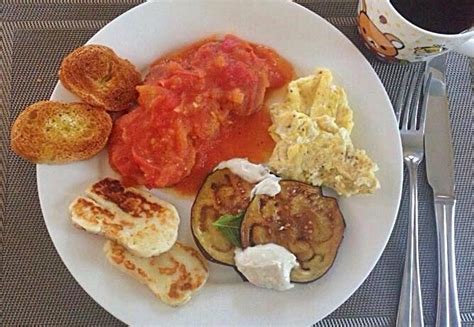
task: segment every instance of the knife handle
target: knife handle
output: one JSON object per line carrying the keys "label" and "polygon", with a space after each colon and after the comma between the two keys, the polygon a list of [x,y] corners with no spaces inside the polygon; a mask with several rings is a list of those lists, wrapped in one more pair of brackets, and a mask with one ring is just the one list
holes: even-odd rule
{"label": "knife handle", "polygon": [[450,197],[436,196],[434,202],[436,222],[438,246],[438,291],[437,308],[436,327],[456,327],[461,326],[457,289],[455,258],[454,220],[455,212],[455,199]]}
{"label": "knife handle", "polygon": [[396,327],[423,327],[424,323],[420,279],[419,260],[418,237],[418,199],[417,172],[418,166],[420,161],[409,158],[405,158],[405,163],[409,173],[410,205],[406,250],[406,254],[398,309],[396,321]]}

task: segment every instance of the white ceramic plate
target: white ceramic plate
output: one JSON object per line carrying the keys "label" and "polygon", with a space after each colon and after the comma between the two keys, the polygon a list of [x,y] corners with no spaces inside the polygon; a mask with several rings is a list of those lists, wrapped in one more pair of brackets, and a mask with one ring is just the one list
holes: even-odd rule
{"label": "white ceramic plate", "polygon": [[[344,87],[354,112],[355,125],[353,139],[356,146],[366,149],[380,167],[378,174],[382,187],[375,195],[353,197],[339,202],[347,224],[345,236],[333,267],[324,277],[310,284],[298,285],[290,291],[282,292],[261,289],[242,282],[232,268],[210,264],[210,278],[204,289],[182,308],[170,308],[159,302],[148,289],[108,264],[102,253],[104,239],[75,229],[70,222],[67,207],[74,197],[80,195],[89,184],[105,176],[115,175],[109,167],[105,151],[90,160],[62,166],[38,165],[37,170],[39,195],[46,224],[58,252],[70,272],[91,297],[117,318],[131,325],[223,325],[296,325],[307,326],[323,318],[342,304],[362,283],[376,264],[390,236],[396,217],[401,191],[402,161],[400,140],[390,101],[379,79],[367,61],[348,39],[325,20],[297,4],[281,1],[199,1],[162,1],[143,4],[118,17],[95,35],[89,42],[111,46],[120,56],[128,59],[143,71],[154,59],[171,50],[215,33],[233,33],[245,39],[270,46],[292,62],[299,76],[312,73],[315,67],[328,67],[334,74],[336,83]],[[179,239],[193,245],[188,218],[192,200],[179,198],[162,191],[154,191],[160,196],[176,205],[182,218]],[[50,99],[65,101],[77,100],[58,83]]]}

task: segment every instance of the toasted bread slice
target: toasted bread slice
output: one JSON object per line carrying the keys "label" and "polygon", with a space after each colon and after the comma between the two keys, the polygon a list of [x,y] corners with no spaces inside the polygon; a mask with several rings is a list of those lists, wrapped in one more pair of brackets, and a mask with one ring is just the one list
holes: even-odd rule
{"label": "toasted bread slice", "polygon": [[41,101],[27,107],[18,117],[12,126],[11,135],[11,147],[14,152],[27,160],[37,163],[58,164],[87,159],[95,155],[105,146],[112,128],[112,120],[108,113],[104,111],[86,104],[76,103],[63,103],[51,101]]}
{"label": "toasted bread slice", "polygon": [[172,247],[177,238],[180,219],[178,213],[173,205],[157,198],[151,194],[134,188],[124,188],[119,181],[109,178],[105,178],[91,186],[86,192],[90,198],[80,197],[74,200],[70,206],[71,216],[73,223],[89,232],[102,235],[109,239],[116,241],[125,247],[135,255],[143,257],[151,257],[167,251]]}
{"label": "toasted bread slice", "polygon": [[208,277],[208,271],[206,263],[199,252],[192,248],[176,242],[170,250],[160,255],[149,258],[138,257],[132,254],[119,244],[111,241],[107,241],[104,248],[106,256],[110,263],[118,268],[122,271],[130,275],[142,283],[146,284],[157,297],[166,304],[173,306],[177,306],[182,305],[189,301],[193,295],[204,285]]}
{"label": "toasted bread slice", "polygon": [[91,105],[101,107],[108,111],[120,111],[128,108],[136,101],[138,94],[135,88],[141,81],[141,76],[130,62],[117,56],[112,49],[105,46],[97,45],[86,45],[75,50],[63,59],[59,73],[59,78],[63,85],[70,91],[79,97],[85,102]]}

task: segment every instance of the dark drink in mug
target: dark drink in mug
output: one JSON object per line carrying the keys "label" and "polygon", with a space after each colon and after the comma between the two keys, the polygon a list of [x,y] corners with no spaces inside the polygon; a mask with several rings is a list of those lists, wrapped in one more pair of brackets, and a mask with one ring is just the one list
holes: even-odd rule
{"label": "dark drink in mug", "polygon": [[457,34],[468,30],[474,26],[474,0],[390,0],[393,6],[402,16],[415,25],[421,28],[432,32],[444,34]]}

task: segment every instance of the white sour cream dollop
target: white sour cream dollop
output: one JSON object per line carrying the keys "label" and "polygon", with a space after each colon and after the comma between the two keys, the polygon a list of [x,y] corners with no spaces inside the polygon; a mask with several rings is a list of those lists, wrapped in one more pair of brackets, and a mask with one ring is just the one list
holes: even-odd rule
{"label": "white sour cream dollop", "polygon": [[292,269],[298,265],[295,255],[294,255],[285,248],[276,244],[271,243],[263,245],[258,245],[244,249],[237,248],[235,251],[235,262],[238,270],[247,278],[249,282],[257,286],[282,291],[295,287],[290,281],[290,274]]}
{"label": "white sour cream dollop", "polygon": [[269,173],[269,176],[261,181],[256,185],[254,187],[251,192],[252,197],[253,196],[259,194],[263,194],[271,196],[275,196],[276,194],[280,193],[281,189],[279,182],[281,178]]}
{"label": "white sour cream dollop", "polygon": [[213,171],[227,168],[234,174],[239,176],[243,179],[250,183],[258,183],[251,192],[252,196],[259,194],[263,194],[271,196],[278,194],[281,190],[279,183],[280,178],[272,174],[268,168],[260,164],[254,164],[243,158],[235,158],[219,163],[214,169]]}

